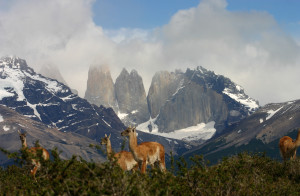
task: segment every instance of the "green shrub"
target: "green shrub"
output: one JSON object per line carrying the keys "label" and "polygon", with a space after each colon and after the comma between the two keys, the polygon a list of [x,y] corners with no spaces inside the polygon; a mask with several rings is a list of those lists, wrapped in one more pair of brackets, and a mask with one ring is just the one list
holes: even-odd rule
{"label": "green shrub", "polygon": [[14,157],[20,166],[14,165],[8,167],[4,169],[0,167],[0,195],[298,195],[300,192],[300,160],[290,161],[285,164],[271,159],[263,155],[243,153],[233,157],[225,158],[219,163],[215,165],[209,166],[202,156],[197,156],[190,158],[193,163],[189,168],[183,158],[176,161],[172,159],[171,170],[164,173],[157,169],[148,170],[146,175],[139,172],[123,172],[114,160],[103,163],[88,162],[78,157],[74,156],[69,160],[61,160],[56,149],[52,151],[53,160],[49,161],[42,161],[42,167],[37,173],[35,178],[31,177],[29,171],[32,166],[23,151]]}

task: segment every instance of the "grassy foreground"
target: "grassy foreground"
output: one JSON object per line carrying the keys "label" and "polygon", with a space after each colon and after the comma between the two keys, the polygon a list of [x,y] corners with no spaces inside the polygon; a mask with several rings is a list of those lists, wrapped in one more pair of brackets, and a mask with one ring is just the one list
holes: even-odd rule
{"label": "grassy foreground", "polygon": [[0,195],[300,195],[300,160],[292,161],[283,164],[262,155],[251,155],[247,153],[243,153],[229,158],[223,159],[219,164],[207,167],[201,156],[192,157],[192,160],[194,164],[187,169],[186,162],[182,159],[172,165],[168,172],[164,174],[157,170],[148,170],[147,176],[137,172],[124,172],[113,162],[108,162],[101,164],[87,162],[74,157],[69,160],[60,160],[58,154],[55,150],[53,152],[54,160],[43,163],[43,168],[37,174],[35,179],[29,175],[30,171],[30,165],[26,164],[26,161],[18,160],[21,166],[10,166],[5,169],[0,169]]}

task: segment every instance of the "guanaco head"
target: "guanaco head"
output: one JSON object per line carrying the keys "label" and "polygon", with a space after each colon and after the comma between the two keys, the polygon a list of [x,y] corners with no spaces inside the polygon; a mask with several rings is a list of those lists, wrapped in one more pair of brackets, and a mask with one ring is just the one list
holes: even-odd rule
{"label": "guanaco head", "polygon": [[19,136],[22,143],[26,142],[26,132],[22,132],[24,133],[20,132],[20,130],[18,130]]}
{"label": "guanaco head", "polygon": [[103,138],[101,138],[101,142],[100,143],[101,145],[105,145],[109,142],[111,135],[111,133],[108,137],[105,133],[105,137]]}
{"label": "guanaco head", "polygon": [[134,127],[131,128],[131,126],[129,127],[125,130],[122,132],[121,133],[122,136],[130,136],[130,134],[132,134],[136,132],[136,128]]}

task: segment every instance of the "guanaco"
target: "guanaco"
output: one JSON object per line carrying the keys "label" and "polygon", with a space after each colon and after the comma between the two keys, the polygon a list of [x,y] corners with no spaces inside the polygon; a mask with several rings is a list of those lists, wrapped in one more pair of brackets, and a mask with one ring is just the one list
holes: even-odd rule
{"label": "guanaco", "polygon": [[[26,132],[21,133],[19,130],[18,131],[22,145],[22,150],[25,150],[30,154],[34,156],[37,156],[38,151],[42,151],[42,158],[45,160],[49,160],[49,152],[45,149],[41,147],[34,147],[28,148],[26,140]],[[41,164],[38,160],[34,159],[31,159],[31,161],[34,166],[34,167],[31,171],[31,175],[35,177],[35,175],[38,169],[40,169],[41,165]]]}
{"label": "guanaco", "polygon": [[121,151],[117,153],[113,154],[112,150],[111,143],[110,139],[111,135],[107,136],[106,133],[104,138],[101,138],[101,145],[106,145],[107,155],[108,159],[116,158],[118,165],[125,171],[129,171],[133,169],[137,170],[138,168],[138,164],[133,157],[132,153],[127,151]]}
{"label": "guanaco", "polygon": [[296,159],[296,155],[297,149],[300,145],[300,129],[299,127],[297,137],[295,141],[290,137],[289,136],[285,136],[280,139],[279,144],[280,152],[283,159],[285,161],[290,158],[291,160],[294,159],[294,160]]}
{"label": "guanaco", "polygon": [[163,145],[160,144],[156,142],[144,142],[138,145],[137,142],[136,128],[134,126],[133,128],[129,127],[121,133],[122,136],[126,136],[129,137],[129,147],[131,152],[132,152],[134,159],[138,162],[141,172],[141,173],[145,173],[147,165],[150,164],[153,169],[154,165],[154,164],[158,164],[160,169],[163,173],[166,169],[165,164],[165,151]]}

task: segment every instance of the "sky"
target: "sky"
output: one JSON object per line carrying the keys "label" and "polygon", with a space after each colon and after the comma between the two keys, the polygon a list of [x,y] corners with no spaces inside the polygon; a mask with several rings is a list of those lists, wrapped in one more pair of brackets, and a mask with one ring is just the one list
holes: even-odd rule
{"label": "sky", "polygon": [[296,0],[161,0],[11,0],[0,0],[0,56],[15,55],[26,60],[37,72],[42,66],[49,65],[57,66],[70,87],[78,90],[80,97],[84,96],[86,87],[89,67],[93,65],[109,65],[114,80],[125,66],[130,72],[133,68],[142,76],[146,91],[148,91],[152,77],[157,71],[165,70],[172,71],[179,69],[184,71],[188,68],[194,68],[200,65],[218,74],[222,74],[243,87],[248,95],[259,101],[261,105],[300,99],[300,14],[296,11],[300,6],[300,1]]}

